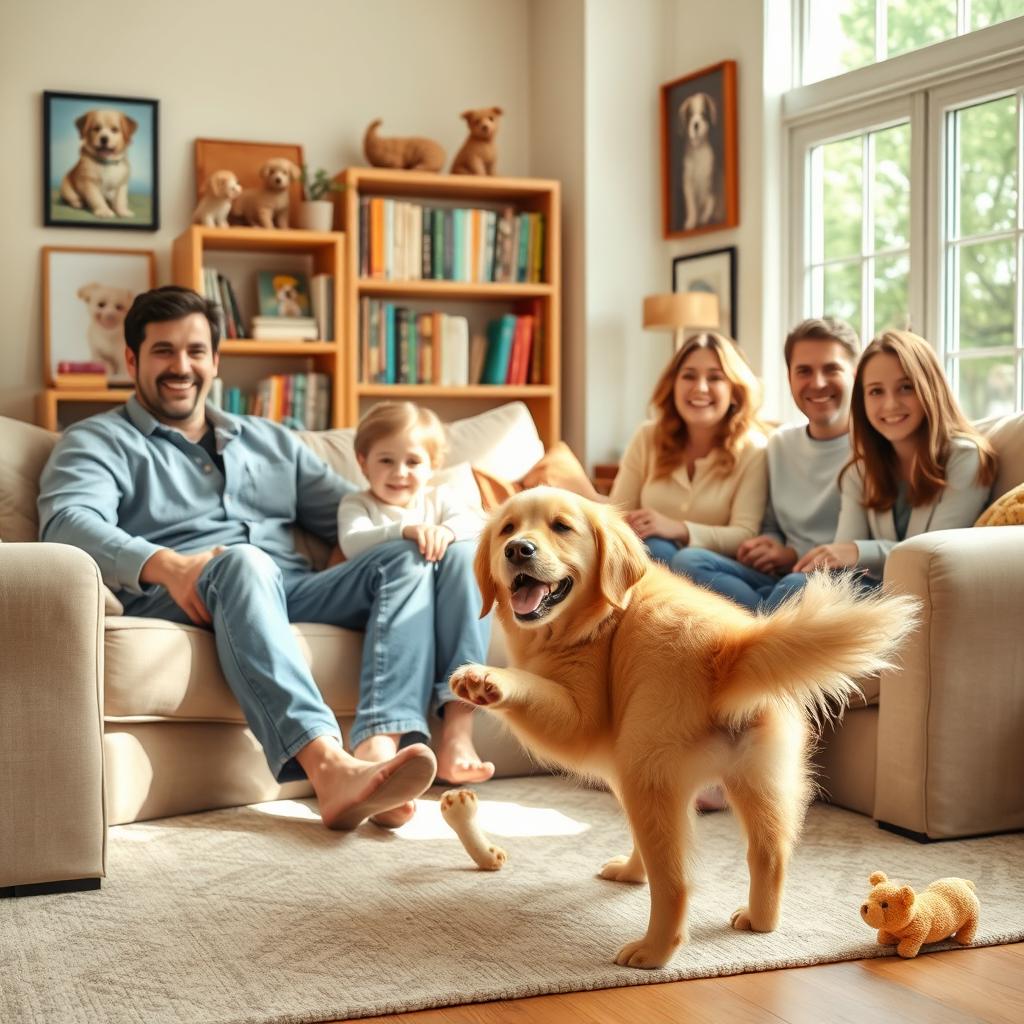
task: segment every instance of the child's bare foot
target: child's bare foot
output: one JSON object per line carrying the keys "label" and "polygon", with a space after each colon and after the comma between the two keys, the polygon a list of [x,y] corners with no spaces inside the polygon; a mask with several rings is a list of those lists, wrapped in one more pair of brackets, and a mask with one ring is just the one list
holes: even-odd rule
{"label": "child's bare foot", "polygon": [[473,744],[472,731],[474,707],[459,701],[450,701],[444,705],[441,733],[437,747],[438,769],[439,780],[454,784],[485,781],[493,776],[495,768],[492,762],[481,760]]}

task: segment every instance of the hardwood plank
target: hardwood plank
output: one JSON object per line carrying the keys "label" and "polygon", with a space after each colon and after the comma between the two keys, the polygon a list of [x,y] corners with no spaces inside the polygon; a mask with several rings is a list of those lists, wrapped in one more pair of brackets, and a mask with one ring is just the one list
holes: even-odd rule
{"label": "hardwood plank", "polygon": [[884,958],[653,985],[648,985],[476,1004],[366,1019],[366,1024],[593,1024],[620,1024],[623,1020],[659,1024],[686,1019],[687,1024],[727,1020],[741,1024],[818,1024],[822,1021],[855,1024],[891,1024],[895,1021],[929,1024],[966,1024],[969,1020],[997,1024],[1016,1024],[1024,1019],[1024,945],[1020,944],[927,954],[910,961]]}

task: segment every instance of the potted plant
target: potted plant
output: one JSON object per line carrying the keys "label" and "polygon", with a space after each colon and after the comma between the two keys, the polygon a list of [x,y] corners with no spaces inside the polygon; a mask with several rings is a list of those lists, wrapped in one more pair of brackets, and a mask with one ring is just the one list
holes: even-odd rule
{"label": "potted plant", "polygon": [[319,168],[311,175],[308,166],[303,163],[301,177],[303,200],[299,207],[297,219],[299,228],[308,230],[331,231],[333,224],[333,204],[327,196],[332,192],[339,192],[344,188],[342,184],[331,179],[323,168]]}

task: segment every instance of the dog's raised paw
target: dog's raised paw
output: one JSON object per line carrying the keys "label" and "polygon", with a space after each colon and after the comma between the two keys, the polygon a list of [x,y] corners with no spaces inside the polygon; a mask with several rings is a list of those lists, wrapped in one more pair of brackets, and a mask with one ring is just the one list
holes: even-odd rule
{"label": "dog's raised paw", "polygon": [[635,866],[631,857],[621,855],[613,858],[604,864],[599,874],[600,878],[613,881],[632,884],[643,884],[646,880],[646,873],[642,865]]}
{"label": "dog's raised paw", "polygon": [[450,680],[450,688],[461,699],[469,703],[479,706],[493,705],[500,701],[503,695],[495,678],[482,666],[468,665],[456,670]]}

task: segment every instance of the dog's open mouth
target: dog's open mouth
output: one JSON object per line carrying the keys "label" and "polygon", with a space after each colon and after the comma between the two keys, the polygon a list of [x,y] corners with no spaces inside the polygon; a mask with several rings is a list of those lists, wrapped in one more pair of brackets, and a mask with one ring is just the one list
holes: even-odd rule
{"label": "dog's open mouth", "polygon": [[513,581],[511,588],[511,605],[517,619],[524,621],[533,621],[541,618],[566,597],[572,588],[573,580],[568,577],[556,583],[545,582],[525,574],[518,574]]}

